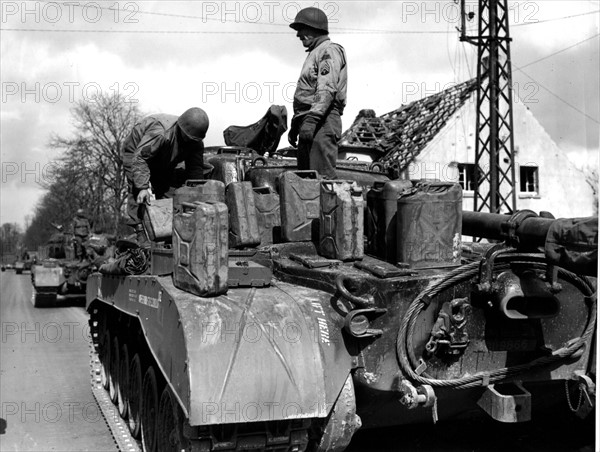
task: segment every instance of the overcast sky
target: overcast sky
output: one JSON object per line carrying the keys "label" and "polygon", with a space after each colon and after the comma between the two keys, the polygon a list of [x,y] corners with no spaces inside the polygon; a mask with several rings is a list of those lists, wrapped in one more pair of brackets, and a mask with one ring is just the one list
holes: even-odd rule
{"label": "overcast sky", "polygon": [[[278,1],[226,2],[169,1],[47,2],[3,1],[0,33],[2,94],[0,136],[2,168],[1,222],[17,222],[23,225],[27,215],[31,215],[43,192],[37,184],[58,154],[46,146],[52,133],[71,136],[70,109],[77,100],[90,98],[99,90],[109,93],[118,90],[147,113],[160,112],[179,114],[191,106],[200,106],[208,113],[211,124],[205,143],[211,145],[223,144],[223,130],[230,125],[248,125],[258,120],[272,104],[285,105],[291,118],[293,89],[306,53],[288,25],[302,6],[319,6],[329,15],[331,40],[345,46],[349,67],[348,102],[343,118],[343,129],[349,127],[360,108],[372,108],[380,115],[476,75],[476,50],[472,45],[459,42],[458,6],[451,0],[437,1],[282,2]],[[509,1],[514,86],[516,95],[529,107],[548,133],[576,163],[598,165],[599,143],[599,1]],[[476,12],[477,1],[467,0],[467,9]],[[476,20],[467,26],[475,31]]]}

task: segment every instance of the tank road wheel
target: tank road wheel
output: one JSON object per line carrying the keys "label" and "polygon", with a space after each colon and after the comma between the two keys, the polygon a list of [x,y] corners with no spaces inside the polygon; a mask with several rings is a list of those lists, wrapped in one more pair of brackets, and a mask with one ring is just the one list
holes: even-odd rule
{"label": "tank road wheel", "polygon": [[329,416],[324,422],[314,423],[311,429],[309,446],[307,450],[310,452],[340,452],[346,449],[350,442],[353,435],[361,426],[361,419],[356,413],[356,402],[352,375],[348,375],[347,379],[341,392]]}
{"label": "tank road wheel", "polygon": [[119,369],[119,378],[117,390],[117,404],[120,416],[125,419],[127,415],[128,402],[129,368],[130,361],[127,343],[124,343],[121,348],[120,352]]}
{"label": "tank road wheel", "polygon": [[163,391],[160,401],[158,416],[158,436],[157,441],[158,451],[163,452],[179,452],[183,450],[187,450],[187,443],[183,434],[183,425],[184,415],[179,405],[171,393],[170,387],[166,386]]}
{"label": "tank road wheel", "polygon": [[140,395],[142,391],[142,369],[140,356],[136,353],[132,359],[129,368],[129,381],[126,392],[127,397],[128,424],[131,435],[139,439],[141,422],[141,399]]}
{"label": "tank road wheel", "polygon": [[158,388],[156,376],[153,366],[149,365],[144,377],[143,384],[141,411],[141,425],[142,445],[145,452],[157,452],[157,436],[158,394]]}
{"label": "tank road wheel", "polygon": [[120,355],[119,342],[116,336],[112,340],[112,344],[109,369],[109,395],[112,402],[116,404],[118,400],[119,372],[120,361],[119,359]]}
{"label": "tank road wheel", "polygon": [[108,390],[110,386],[110,372],[111,352],[111,348],[110,331],[104,331],[101,349],[100,361],[101,363],[101,381],[104,388]]}

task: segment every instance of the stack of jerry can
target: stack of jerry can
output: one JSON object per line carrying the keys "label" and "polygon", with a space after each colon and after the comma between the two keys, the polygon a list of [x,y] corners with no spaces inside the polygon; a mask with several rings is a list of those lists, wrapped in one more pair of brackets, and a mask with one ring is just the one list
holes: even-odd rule
{"label": "stack of jerry can", "polygon": [[207,202],[182,203],[182,212],[176,213],[173,218],[173,243],[174,257],[173,280],[176,287],[199,296],[208,297],[227,293],[228,267],[228,235],[229,231],[228,210],[226,204],[219,202],[210,201]]}
{"label": "stack of jerry can", "polygon": [[364,218],[364,201],[361,188],[355,182],[336,180],[321,181],[320,188],[320,202],[319,241],[318,246],[319,254],[324,257],[346,261],[359,260],[363,258],[364,252],[364,236],[363,232]]}

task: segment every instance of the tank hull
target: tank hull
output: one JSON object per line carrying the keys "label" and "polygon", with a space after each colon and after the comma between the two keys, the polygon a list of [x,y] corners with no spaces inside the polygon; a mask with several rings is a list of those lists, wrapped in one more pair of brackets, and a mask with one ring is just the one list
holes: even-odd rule
{"label": "tank hull", "polygon": [[107,308],[136,322],[163,376],[173,391],[192,426],[327,417],[351,369],[351,358],[344,346],[339,324],[333,323],[336,319],[326,319],[324,313],[331,297],[327,293],[307,288],[299,289],[283,282],[276,282],[266,289],[245,288],[229,290],[227,295],[210,298],[201,298],[182,291],[173,286],[171,277],[135,276],[124,277],[93,274],[87,281],[88,310]]}

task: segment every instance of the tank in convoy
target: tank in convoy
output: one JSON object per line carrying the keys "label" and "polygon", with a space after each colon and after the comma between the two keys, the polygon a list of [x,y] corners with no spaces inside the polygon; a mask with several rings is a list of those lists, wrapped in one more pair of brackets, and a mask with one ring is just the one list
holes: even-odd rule
{"label": "tank in convoy", "polygon": [[[596,301],[595,270],[597,263],[597,224],[595,234],[596,252],[575,261],[567,251],[578,240],[564,233],[565,222],[527,211],[505,216],[462,211],[461,187],[453,183],[390,179],[384,167],[370,168],[358,162],[338,162],[339,180],[322,180],[315,171],[297,171],[294,160],[259,157],[244,149],[224,148],[204,156],[214,168],[211,179],[187,182],[171,199],[151,201],[144,223],[152,244],[149,250],[132,247],[87,279],[87,304],[94,348],[92,386],[101,405],[112,401],[120,415],[116,437],[127,431],[148,451],[192,450],[343,451],[358,429],[487,416],[505,423],[526,422],[541,413],[572,411],[583,419],[594,410]],[[489,239],[489,243],[464,241],[466,235]],[[119,447],[134,450],[139,446],[133,441]]]}
{"label": "tank in convoy", "polygon": [[87,277],[105,261],[112,256],[111,247],[107,237],[102,234],[92,234],[86,239],[84,247],[85,251],[80,257],[76,257],[70,238],[72,234],[64,233],[62,227],[57,227],[57,232],[51,235],[47,243],[38,249],[38,259],[31,269],[31,279],[33,287],[32,300],[34,307],[45,307],[71,303],[79,301],[83,302],[85,298]]}

